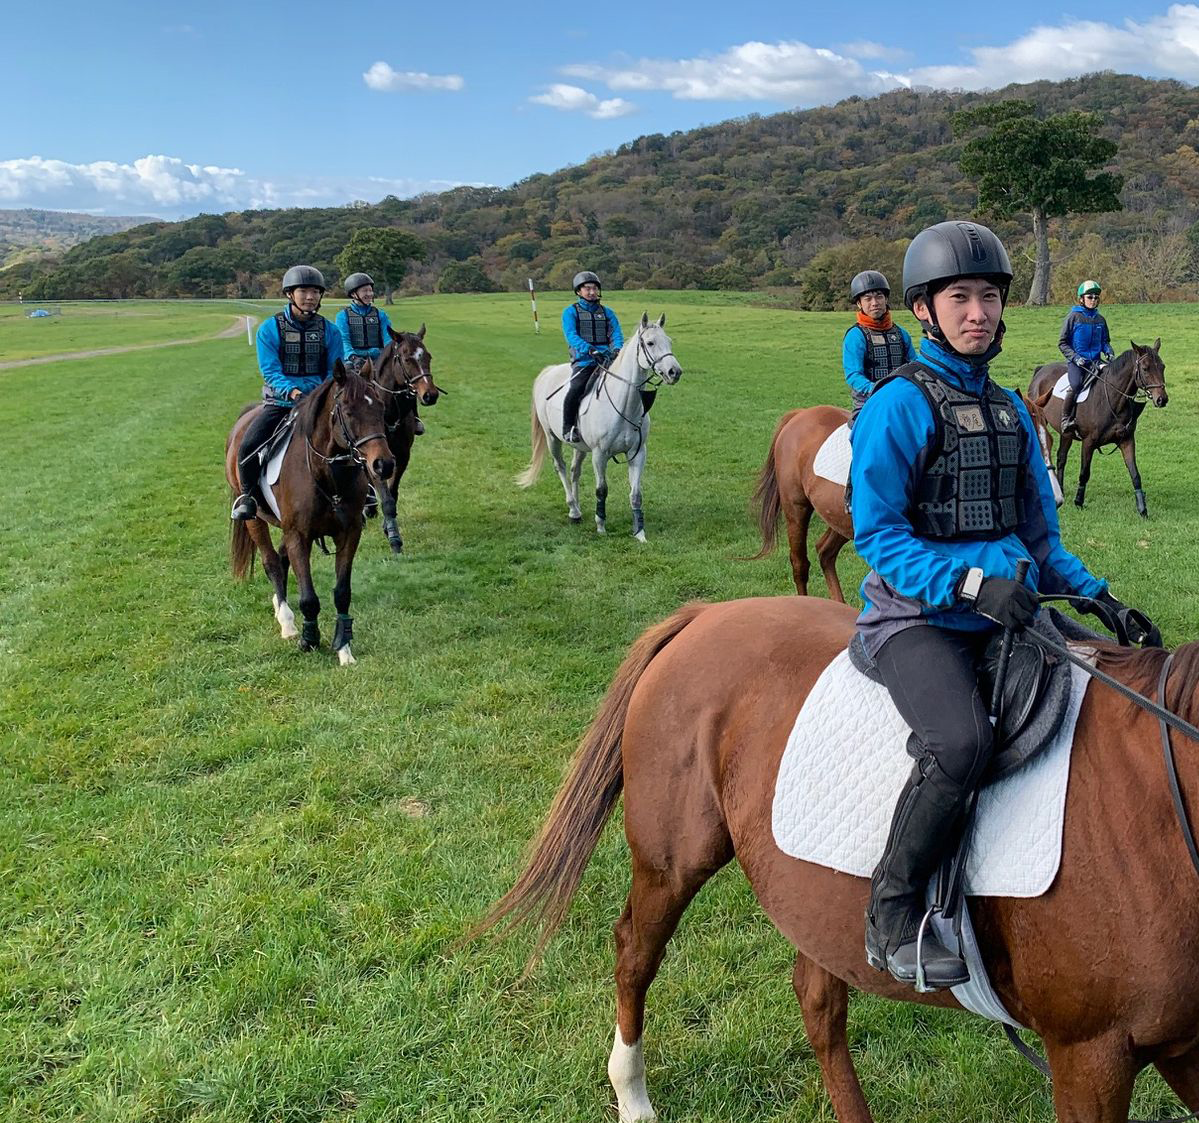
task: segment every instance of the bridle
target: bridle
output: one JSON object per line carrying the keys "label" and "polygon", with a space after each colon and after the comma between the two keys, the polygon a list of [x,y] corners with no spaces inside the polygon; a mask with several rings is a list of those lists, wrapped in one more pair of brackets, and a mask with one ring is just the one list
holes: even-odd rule
{"label": "bridle", "polygon": [[318,490],[333,507],[341,506],[340,495],[329,496],[320,486],[312,469],[311,457],[315,456],[329,466],[351,463],[358,467],[367,469],[367,461],[361,450],[362,446],[374,440],[385,439],[385,433],[380,431],[356,438],[351,430],[346,418],[342,399],[343,389],[338,387],[334,392],[330,416],[331,425],[335,432],[339,431],[343,441],[344,452],[328,457],[314,448],[310,435],[306,436],[306,459],[309,471],[313,476],[314,483]]}
{"label": "bridle", "polygon": [[[384,385],[375,378],[370,379],[372,385],[395,402],[402,400],[411,400],[415,402],[417,395],[415,387],[423,380],[427,380],[431,388],[437,390],[439,395],[446,392],[435,384],[430,370],[422,367],[417,359],[405,353],[398,343],[393,342],[396,362],[403,377],[398,387],[392,388]],[[385,424],[388,432],[393,433],[403,419],[398,417],[393,423]],[[421,346],[420,353],[427,355],[427,351]],[[415,367],[415,374],[411,374],[411,367]]]}
{"label": "bridle", "polygon": [[1130,384],[1133,388],[1131,393],[1122,389],[1106,377],[1106,372],[1111,366],[1103,368],[1097,376],[1097,381],[1103,385],[1110,409],[1115,413],[1116,408],[1112,403],[1112,393],[1127,401],[1135,401],[1139,400],[1152,401],[1150,390],[1165,390],[1164,380],[1156,383],[1144,383],[1145,372],[1142,364],[1149,351],[1137,353],[1134,360]]}

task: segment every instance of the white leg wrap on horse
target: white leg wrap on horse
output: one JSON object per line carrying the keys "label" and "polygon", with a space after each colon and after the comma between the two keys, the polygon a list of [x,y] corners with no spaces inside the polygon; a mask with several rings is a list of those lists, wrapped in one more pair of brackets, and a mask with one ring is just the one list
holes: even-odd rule
{"label": "white leg wrap on horse", "polygon": [[350,645],[346,644],[337,650],[340,665],[344,666],[354,664],[356,661],[352,654]]}
{"label": "white leg wrap on horse", "polygon": [[280,624],[282,638],[287,639],[295,638],[298,634],[294,614],[287,602],[279,599],[277,595],[272,595],[272,602],[274,606],[276,620]]}
{"label": "white leg wrap on horse", "polygon": [[608,1075],[617,1096],[619,1118],[622,1123],[633,1123],[656,1120],[657,1116],[648,1096],[646,1085],[644,1056],[640,1039],[631,1045],[625,1045],[617,1026],[613,1047],[608,1064]]}

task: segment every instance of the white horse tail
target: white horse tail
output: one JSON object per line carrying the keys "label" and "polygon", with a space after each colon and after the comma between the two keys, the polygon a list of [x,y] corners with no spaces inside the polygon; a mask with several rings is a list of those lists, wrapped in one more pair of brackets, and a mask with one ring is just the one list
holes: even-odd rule
{"label": "white horse tail", "polygon": [[522,488],[529,488],[537,479],[545,462],[547,451],[547,442],[545,432],[540,422],[535,400],[531,404],[531,437],[532,455],[528,467],[521,473],[516,476],[516,484]]}

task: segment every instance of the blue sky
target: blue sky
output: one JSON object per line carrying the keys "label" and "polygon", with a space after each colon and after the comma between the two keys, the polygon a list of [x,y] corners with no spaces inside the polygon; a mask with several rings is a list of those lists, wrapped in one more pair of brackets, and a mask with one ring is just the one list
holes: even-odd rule
{"label": "blue sky", "polygon": [[1020,0],[970,7],[938,0],[912,5],[801,5],[763,0],[694,4],[477,2],[359,7],[314,4],[212,3],[177,6],[69,1],[9,6],[0,91],[7,109],[0,139],[0,207],[38,207],[171,217],[254,206],[329,205],[470,183],[502,184],[571,164],[646,133],[671,132],[742,115],[817,105],[906,85],[977,89],[1106,69],[1199,82],[1199,4],[1121,3],[1099,0],[1060,9]]}

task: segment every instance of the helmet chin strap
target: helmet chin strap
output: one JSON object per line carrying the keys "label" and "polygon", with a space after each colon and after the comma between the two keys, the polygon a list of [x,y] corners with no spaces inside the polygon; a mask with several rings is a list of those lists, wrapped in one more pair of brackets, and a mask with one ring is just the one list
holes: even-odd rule
{"label": "helmet chin strap", "polygon": [[953,347],[936,321],[931,301],[927,301],[931,317],[927,320],[917,317],[923,331],[949,353],[976,369],[987,365],[1001,352],[1003,339],[1006,329],[1005,322],[1001,319],[991,343],[983,353],[976,355],[964,354]]}

